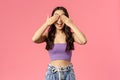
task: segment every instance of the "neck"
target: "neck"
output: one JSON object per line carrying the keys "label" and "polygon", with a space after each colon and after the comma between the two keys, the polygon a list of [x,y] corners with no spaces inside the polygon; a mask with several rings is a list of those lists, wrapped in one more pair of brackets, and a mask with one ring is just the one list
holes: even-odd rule
{"label": "neck", "polygon": [[62,34],[64,32],[61,30],[56,29],[56,33],[58,34]]}

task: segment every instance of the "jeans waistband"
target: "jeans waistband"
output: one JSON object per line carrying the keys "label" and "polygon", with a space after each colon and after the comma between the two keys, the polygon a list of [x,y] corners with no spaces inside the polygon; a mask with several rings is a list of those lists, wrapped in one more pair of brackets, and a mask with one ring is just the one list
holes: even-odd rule
{"label": "jeans waistband", "polygon": [[64,71],[69,71],[73,69],[73,65],[71,64],[68,65],[63,67],[59,66],[53,66],[52,64],[48,64],[48,69],[52,71],[52,73],[58,72],[59,78],[59,80],[61,80],[61,72]]}
{"label": "jeans waistband", "polygon": [[63,71],[68,71],[72,69],[74,67],[72,66],[74,65],[70,64],[66,66],[61,66],[63,67],[59,66],[55,66],[51,64],[48,64],[48,69],[52,70],[52,72]]}

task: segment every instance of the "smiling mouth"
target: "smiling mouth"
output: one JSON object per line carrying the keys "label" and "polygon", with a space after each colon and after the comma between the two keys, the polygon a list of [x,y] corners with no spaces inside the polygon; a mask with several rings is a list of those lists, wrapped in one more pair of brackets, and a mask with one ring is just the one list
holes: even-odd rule
{"label": "smiling mouth", "polygon": [[58,25],[63,25],[63,23],[55,23]]}

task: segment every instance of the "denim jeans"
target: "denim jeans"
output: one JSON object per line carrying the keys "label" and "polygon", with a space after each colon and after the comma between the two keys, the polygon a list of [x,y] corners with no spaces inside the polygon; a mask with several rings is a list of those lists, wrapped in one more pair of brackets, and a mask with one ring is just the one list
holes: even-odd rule
{"label": "denim jeans", "polygon": [[48,66],[45,76],[45,80],[75,80],[75,76],[74,72],[73,65],[71,64],[67,66],[62,67],[58,66],[54,66],[50,64],[48,64]]}

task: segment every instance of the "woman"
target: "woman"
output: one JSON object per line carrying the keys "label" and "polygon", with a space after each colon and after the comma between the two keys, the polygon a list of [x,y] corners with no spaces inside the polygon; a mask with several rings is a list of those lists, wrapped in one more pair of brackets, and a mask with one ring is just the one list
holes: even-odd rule
{"label": "woman", "polygon": [[[39,43],[46,42],[46,48],[48,51],[51,59],[49,64],[48,65],[47,72],[46,70],[45,80],[75,80],[75,76],[73,66],[71,62],[72,52],[72,51],[74,48],[74,47],[73,43],[75,42],[81,45],[86,44],[87,41],[85,36],[76,26],[69,17],[69,15],[66,8],[59,6],[61,7],[55,7],[57,8],[53,9],[52,16],[47,18],[46,22],[37,30],[32,38],[32,41],[36,43]],[[46,30],[48,28],[49,26],[49,29],[47,33]]]}

